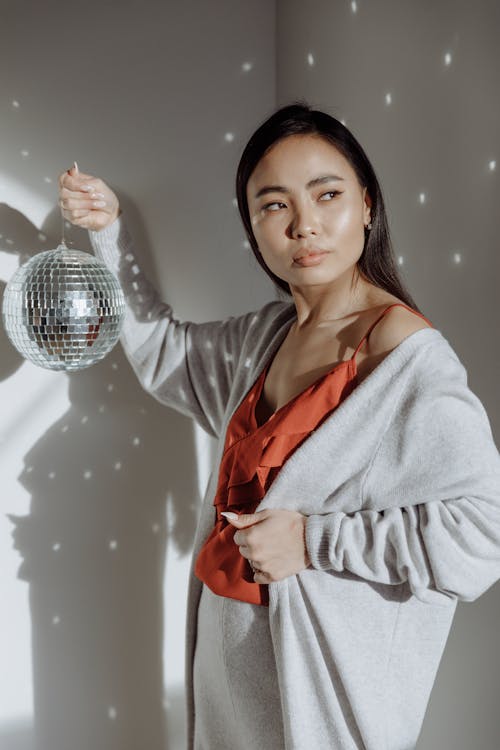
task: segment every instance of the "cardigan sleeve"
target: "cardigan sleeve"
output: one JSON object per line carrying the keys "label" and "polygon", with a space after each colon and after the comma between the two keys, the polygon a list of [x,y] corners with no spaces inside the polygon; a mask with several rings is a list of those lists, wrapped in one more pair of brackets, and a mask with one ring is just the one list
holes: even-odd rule
{"label": "cardigan sleeve", "polygon": [[320,570],[348,571],[367,580],[389,584],[407,582],[413,594],[423,602],[444,605],[452,600],[474,601],[500,578],[500,456],[496,447],[487,415],[481,402],[467,386],[467,373],[459,360],[451,357],[441,371],[427,362],[428,370],[414,386],[405,390],[394,410],[393,415],[366,474],[363,485],[361,509],[352,513],[336,512],[308,516],[306,523],[306,545],[313,568]]}
{"label": "cardigan sleeve", "polygon": [[259,312],[205,323],[181,322],[176,319],[171,306],[161,299],[155,287],[141,270],[132,238],[122,213],[109,227],[99,231],[88,230],[90,241],[95,253],[117,277],[125,295],[126,309],[120,339],[125,353],[143,388],[160,402],[194,419],[213,437],[219,436],[235,370],[241,355],[246,332],[259,316]]}

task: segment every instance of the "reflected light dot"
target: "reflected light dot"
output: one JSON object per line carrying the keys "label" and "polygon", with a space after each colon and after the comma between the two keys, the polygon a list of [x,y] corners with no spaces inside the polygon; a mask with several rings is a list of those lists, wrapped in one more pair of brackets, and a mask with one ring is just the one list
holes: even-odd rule
{"label": "reflected light dot", "polygon": [[129,253],[125,255],[125,259],[129,262],[133,262],[134,260],[134,255],[130,253]]}
{"label": "reflected light dot", "polygon": [[353,0],[351,3],[351,9],[352,13],[356,13],[357,11],[357,4],[356,0]]}
{"label": "reflected light dot", "polygon": [[397,261],[399,266],[403,265],[404,261],[404,260],[403,256],[398,256],[398,257]]}
{"label": "reflected light dot", "polygon": [[55,615],[52,619],[52,623],[55,625],[59,624],[60,622],[60,617],[57,615]]}
{"label": "reflected light dot", "polygon": [[121,470],[122,466],[122,463],[120,461],[116,461],[114,465],[114,469],[117,471]]}
{"label": "reflected light dot", "polygon": [[117,715],[117,711],[115,707],[111,706],[109,707],[108,708],[108,717],[113,720],[116,719]]}
{"label": "reflected light dot", "polygon": [[385,96],[385,102],[388,106],[389,105],[392,103],[392,97],[391,93],[387,93]]}
{"label": "reflected light dot", "polygon": [[12,101],[12,106],[17,109],[18,107],[19,109],[20,105],[19,101],[15,100]]}
{"label": "reflected light dot", "polygon": [[55,551],[59,551],[61,547],[61,544],[59,542],[52,544],[52,550]]}
{"label": "reflected light dot", "polygon": [[491,160],[488,165],[490,170],[490,171],[494,171],[496,168],[496,162],[495,160]]}
{"label": "reflected light dot", "polygon": [[111,540],[109,543],[109,549],[112,550],[116,550],[118,545],[117,541],[115,540]]}
{"label": "reflected light dot", "polygon": [[138,445],[140,444],[140,438],[138,437],[134,437],[132,441],[133,445],[137,446]]}
{"label": "reflected light dot", "polygon": [[43,233],[38,233],[38,239],[43,242],[46,242],[47,240],[47,238],[45,234]]}
{"label": "reflected light dot", "polygon": [[31,473],[33,470],[33,466],[30,466],[26,467],[26,473]]}
{"label": "reflected light dot", "polygon": [[52,473],[51,471],[48,475],[48,477],[51,479],[55,478],[56,474],[56,473],[52,471]]}
{"label": "reflected light dot", "polygon": [[91,478],[92,478],[92,471],[88,470],[85,470],[83,474],[84,479],[87,480]]}
{"label": "reflected light dot", "polygon": [[246,368],[250,367],[251,363],[251,358],[249,357],[247,358],[246,359],[244,365]]}
{"label": "reflected light dot", "polygon": [[29,155],[29,151],[25,149],[21,150],[21,155],[24,157],[28,157]]}
{"label": "reflected light dot", "polygon": [[234,208],[237,208],[238,207],[238,203],[236,198],[233,198],[232,200],[232,204]]}
{"label": "reflected light dot", "polygon": [[462,260],[462,257],[460,253],[454,253],[453,258],[454,263],[456,264],[460,264]]}
{"label": "reflected light dot", "polygon": [[244,239],[242,243],[243,247],[248,250],[252,248],[251,247],[250,242],[246,239]]}
{"label": "reflected light dot", "polygon": [[103,413],[105,410],[105,405],[101,404],[98,409],[99,413]]}
{"label": "reflected light dot", "polygon": [[107,385],[107,390],[108,392],[112,392],[114,390],[114,386],[112,383]]}
{"label": "reflected light dot", "polygon": [[47,176],[45,177],[44,178],[44,182],[48,184],[51,184],[52,182],[52,178],[51,178]]}
{"label": "reflected light dot", "polygon": [[308,53],[307,57],[307,61],[309,65],[309,66],[313,66],[315,61],[314,62],[314,57],[312,53]]}
{"label": "reflected light dot", "polygon": [[153,533],[157,534],[158,533],[160,529],[160,525],[157,523],[153,523],[152,525],[152,529]]}
{"label": "reflected light dot", "polygon": [[111,365],[112,369],[117,370],[118,368],[118,364],[114,362]]}
{"label": "reflected light dot", "polygon": [[230,142],[234,141],[234,133],[230,132],[226,132],[224,136],[224,138],[226,142]]}
{"label": "reflected light dot", "polygon": [[451,54],[448,52],[447,52],[444,57],[444,61],[447,66],[451,64],[452,58]]}
{"label": "reflected light dot", "polygon": [[247,61],[242,64],[242,68],[243,72],[249,72],[253,67],[253,63],[248,61]]}
{"label": "reflected light dot", "polygon": [[84,424],[88,422],[88,416],[83,416],[81,420],[81,423]]}
{"label": "reflected light dot", "polygon": [[424,204],[426,200],[426,194],[424,193],[420,193],[419,196],[419,200],[420,204]]}

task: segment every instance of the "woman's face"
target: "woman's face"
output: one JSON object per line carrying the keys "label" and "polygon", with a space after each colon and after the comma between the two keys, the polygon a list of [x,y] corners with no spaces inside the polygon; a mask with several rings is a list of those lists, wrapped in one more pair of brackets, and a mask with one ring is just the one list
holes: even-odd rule
{"label": "woman's face", "polygon": [[247,184],[247,197],[252,228],[262,256],[269,269],[293,287],[308,285],[328,284],[345,274],[351,279],[354,267],[362,253],[365,239],[364,226],[369,223],[371,201],[365,189],[360,187],[354,171],[347,160],[333,145],[317,135],[292,135],[275,144],[258,163]]}

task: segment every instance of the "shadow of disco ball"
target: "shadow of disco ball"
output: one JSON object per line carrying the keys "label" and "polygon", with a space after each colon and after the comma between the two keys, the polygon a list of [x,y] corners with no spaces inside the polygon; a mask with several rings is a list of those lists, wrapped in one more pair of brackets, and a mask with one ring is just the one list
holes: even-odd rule
{"label": "shadow of disco ball", "polygon": [[105,358],[119,339],[125,308],[124,295],[116,277],[98,258],[86,252],[68,248],[61,243],[56,249],[39,253],[17,269],[5,288],[2,307],[4,326],[9,339],[22,356],[36,365],[47,369],[72,371],[86,368]]}

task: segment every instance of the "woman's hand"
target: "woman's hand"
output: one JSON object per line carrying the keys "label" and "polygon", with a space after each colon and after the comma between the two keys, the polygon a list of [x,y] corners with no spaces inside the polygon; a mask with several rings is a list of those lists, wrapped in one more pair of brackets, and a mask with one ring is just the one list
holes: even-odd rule
{"label": "woman's hand", "polygon": [[113,223],[120,213],[119,201],[115,193],[99,178],[79,172],[78,167],[74,166],[59,176],[59,202],[64,218],[77,226],[95,231],[100,231]]}
{"label": "woman's hand", "polygon": [[239,530],[234,535],[234,542],[238,544],[242,556],[250,560],[254,569],[254,581],[264,584],[282,579],[295,574],[308,567],[310,562],[305,543],[305,529],[307,517],[298,512],[280,509],[267,509],[253,514],[224,514],[228,521]]}

